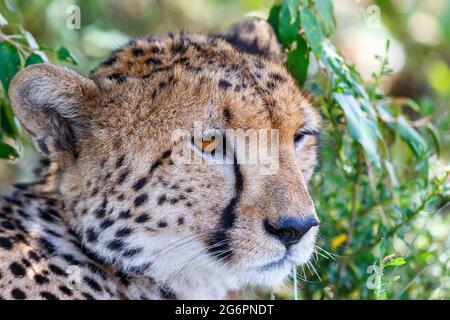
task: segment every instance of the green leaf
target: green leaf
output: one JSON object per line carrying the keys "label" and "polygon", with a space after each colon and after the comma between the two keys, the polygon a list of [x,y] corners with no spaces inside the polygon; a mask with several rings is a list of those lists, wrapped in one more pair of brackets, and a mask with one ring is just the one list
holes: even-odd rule
{"label": "green leaf", "polygon": [[323,89],[316,83],[312,83],[310,89],[312,93],[318,97],[324,97],[325,95],[325,93]]}
{"label": "green leaf", "polygon": [[422,156],[428,149],[426,142],[416,129],[411,126],[403,116],[399,116],[397,119],[397,128],[400,135],[408,144],[414,152],[418,157]]}
{"label": "green leaf", "polygon": [[15,1],[13,0],[4,0],[4,2],[8,10],[12,12],[18,12],[19,10],[19,9]]}
{"label": "green leaf", "polygon": [[323,36],[319,22],[312,11],[308,8],[303,8],[300,13],[300,20],[308,42],[311,47],[314,54],[318,57],[321,55],[322,47],[322,40]]}
{"label": "green leaf", "polygon": [[0,108],[0,127],[3,132],[8,136],[12,138],[16,137],[17,135],[17,128],[14,119],[12,111],[10,107],[5,105],[1,105]]}
{"label": "green leaf", "polygon": [[[298,6],[299,0],[286,0],[282,3],[279,14],[278,27],[278,33],[279,39],[281,43],[284,47],[289,48],[291,44],[295,39],[297,35],[300,23],[298,15]],[[296,8],[295,10],[292,8]]]}
{"label": "green leaf", "polygon": [[393,163],[387,160],[384,160],[384,163],[390,179],[392,186],[395,188],[399,187],[399,182],[396,173],[395,167]]}
{"label": "green leaf", "polygon": [[35,53],[32,53],[34,54],[29,55],[25,62],[25,66],[29,66],[29,65],[41,63],[45,62],[43,58],[39,54]]}
{"label": "green leaf", "polygon": [[387,243],[386,239],[383,237],[380,243],[380,252],[379,254],[381,260],[384,256],[386,251]]}
{"label": "green leaf", "polygon": [[307,78],[307,74],[309,62],[309,55],[310,51],[308,47],[306,42],[303,37],[299,35],[296,42],[296,48],[288,53],[287,62],[287,66],[289,70],[292,74],[298,81],[300,85],[304,84]]}
{"label": "green leaf", "polygon": [[46,46],[42,44],[39,44],[39,50],[41,51],[43,51],[52,52],[50,53],[54,52],[54,49]]}
{"label": "green leaf", "polygon": [[13,160],[18,157],[18,154],[14,148],[9,145],[5,143],[0,141],[0,158],[4,159],[8,159]]}
{"label": "green leaf", "polygon": [[372,104],[367,101],[368,100],[362,99],[360,101],[361,109],[367,113],[370,117],[372,120],[376,120],[377,116],[375,110],[372,105]]}
{"label": "green leaf", "polygon": [[431,122],[427,124],[427,128],[429,131],[432,137],[436,148],[436,152],[439,157],[442,151],[442,141],[441,136],[438,129],[437,129]]}
{"label": "green leaf", "polygon": [[289,11],[290,16],[293,18],[297,17],[298,16],[299,0],[284,0],[284,2],[286,5]]}
{"label": "green leaf", "polygon": [[361,144],[366,154],[373,164],[378,168],[380,168],[380,158],[377,147],[377,139],[379,135],[376,122],[372,120],[361,110],[360,105],[354,96],[338,93],[334,93],[334,98],[344,111],[347,121],[347,126],[352,137]]}
{"label": "green leaf", "polygon": [[301,7],[307,7],[309,4],[309,0],[300,0],[300,3]]}
{"label": "green leaf", "polygon": [[398,258],[397,258],[393,260],[392,260],[385,264],[385,267],[390,266],[400,266],[404,264],[406,264],[406,262],[404,258],[400,257]]}
{"label": "green leaf", "polygon": [[8,24],[8,22],[4,16],[0,13],[0,26],[3,26]]}
{"label": "green leaf", "polygon": [[64,47],[60,47],[60,48],[57,52],[57,57],[60,61],[64,61],[72,63],[76,65],[78,64],[78,62],[74,55],[66,48]]}
{"label": "green leaf", "polygon": [[1,42],[0,45],[0,79],[6,92],[8,91],[9,85],[11,80],[14,76],[20,69],[20,58],[19,53],[16,47],[11,44],[7,42]]}
{"label": "green leaf", "polygon": [[333,3],[332,0],[314,0],[314,4],[325,31],[328,36],[333,30],[335,26],[334,15]]}
{"label": "green leaf", "polygon": [[278,38],[279,38],[279,34],[278,30],[279,26],[279,19],[281,7],[281,4],[277,4],[279,5],[274,5],[270,10],[269,14],[268,19],[269,24],[271,25]]}
{"label": "green leaf", "polygon": [[369,99],[368,95],[365,90],[362,84],[362,81],[359,75],[355,70],[348,66],[343,57],[338,54],[335,47],[331,43],[330,41],[325,41],[323,47],[321,61],[326,65],[330,75],[337,84],[344,89],[345,92],[353,93],[355,96],[359,96],[367,100]]}

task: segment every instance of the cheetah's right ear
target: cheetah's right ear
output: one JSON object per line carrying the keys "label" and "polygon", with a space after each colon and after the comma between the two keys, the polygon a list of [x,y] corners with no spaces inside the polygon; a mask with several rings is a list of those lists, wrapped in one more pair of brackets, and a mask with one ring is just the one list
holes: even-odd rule
{"label": "cheetah's right ear", "polygon": [[16,116],[25,129],[32,135],[38,148],[45,154],[53,158],[61,156],[68,156],[76,157],[78,153],[77,146],[77,141],[87,134],[88,128],[89,103],[97,92],[97,87],[92,80],[86,78],[69,69],[48,64],[36,64],[21,70],[11,81],[9,92],[12,108]]}
{"label": "cheetah's right ear", "polygon": [[282,52],[280,44],[278,43],[276,35],[271,26],[267,21],[260,19],[253,18],[241,21],[231,26],[226,32],[221,35],[230,43],[241,50],[249,53],[262,55],[274,59],[281,59]]}

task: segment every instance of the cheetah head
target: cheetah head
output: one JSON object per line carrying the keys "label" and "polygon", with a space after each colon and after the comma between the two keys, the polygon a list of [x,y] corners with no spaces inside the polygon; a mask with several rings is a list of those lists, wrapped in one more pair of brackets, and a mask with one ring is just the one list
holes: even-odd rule
{"label": "cheetah head", "polygon": [[[67,221],[81,236],[84,246],[104,262],[116,265],[127,272],[151,278],[173,290],[181,298],[223,297],[228,291],[249,283],[275,286],[289,275],[294,266],[306,263],[313,252],[318,220],[307,186],[315,164],[318,135],[320,127],[318,117],[309,100],[282,65],[275,37],[267,23],[247,20],[220,36],[172,35],[137,39],[115,51],[87,78],[65,68],[44,64],[29,66],[13,79],[9,92],[15,114],[34,139],[37,148],[54,161],[60,168],[58,190],[67,208]],[[257,162],[245,161],[260,149],[273,152],[258,152]],[[263,141],[251,137],[267,137]],[[236,141],[244,142],[238,147]]]}

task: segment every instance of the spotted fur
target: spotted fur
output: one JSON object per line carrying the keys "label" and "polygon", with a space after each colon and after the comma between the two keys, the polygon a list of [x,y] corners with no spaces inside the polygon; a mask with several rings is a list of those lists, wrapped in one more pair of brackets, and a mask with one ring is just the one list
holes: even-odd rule
{"label": "spotted fur", "polygon": [[[284,280],[294,265],[305,263],[313,250],[316,228],[311,229],[297,244],[287,248],[265,231],[264,223],[277,221],[286,216],[315,216],[314,205],[306,187],[316,160],[319,120],[309,100],[282,65],[280,49],[269,26],[261,21],[245,21],[222,35],[208,36],[184,34],[136,39],[115,51],[86,78],[70,70],[45,64],[30,66],[19,73],[12,81],[9,93],[15,114],[34,140],[37,148],[52,161],[49,169],[34,183],[18,185],[0,204],[0,296],[5,299],[147,299],[225,298],[228,293],[249,283],[273,286]],[[279,129],[279,170],[274,174],[265,176],[257,173],[258,165],[234,164],[219,164],[206,160],[200,164],[186,164],[178,162],[176,152],[193,149],[189,141],[174,141],[172,134],[178,128],[193,133],[194,121],[201,121],[203,128],[225,129]],[[82,276],[75,279],[74,269]]]}

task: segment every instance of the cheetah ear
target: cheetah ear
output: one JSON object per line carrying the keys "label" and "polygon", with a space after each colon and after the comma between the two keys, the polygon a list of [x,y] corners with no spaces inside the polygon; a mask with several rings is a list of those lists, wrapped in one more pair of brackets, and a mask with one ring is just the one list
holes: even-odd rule
{"label": "cheetah ear", "polygon": [[276,59],[281,59],[281,47],[277,40],[277,38],[271,26],[267,21],[260,19],[248,19],[239,22],[231,26],[226,32],[221,35],[230,43],[241,50],[248,53],[257,54]]}
{"label": "cheetah ear", "polygon": [[14,113],[22,125],[32,136],[38,148],[45,154],[53,158],[64,156],[77,157],[77,141],[88,133],[88,110],[86,110],[88,103],[98,91],[94,82],[68,69],[47,64],[35,64],[22,70],[12,79],[9,91],[9,95]]}

